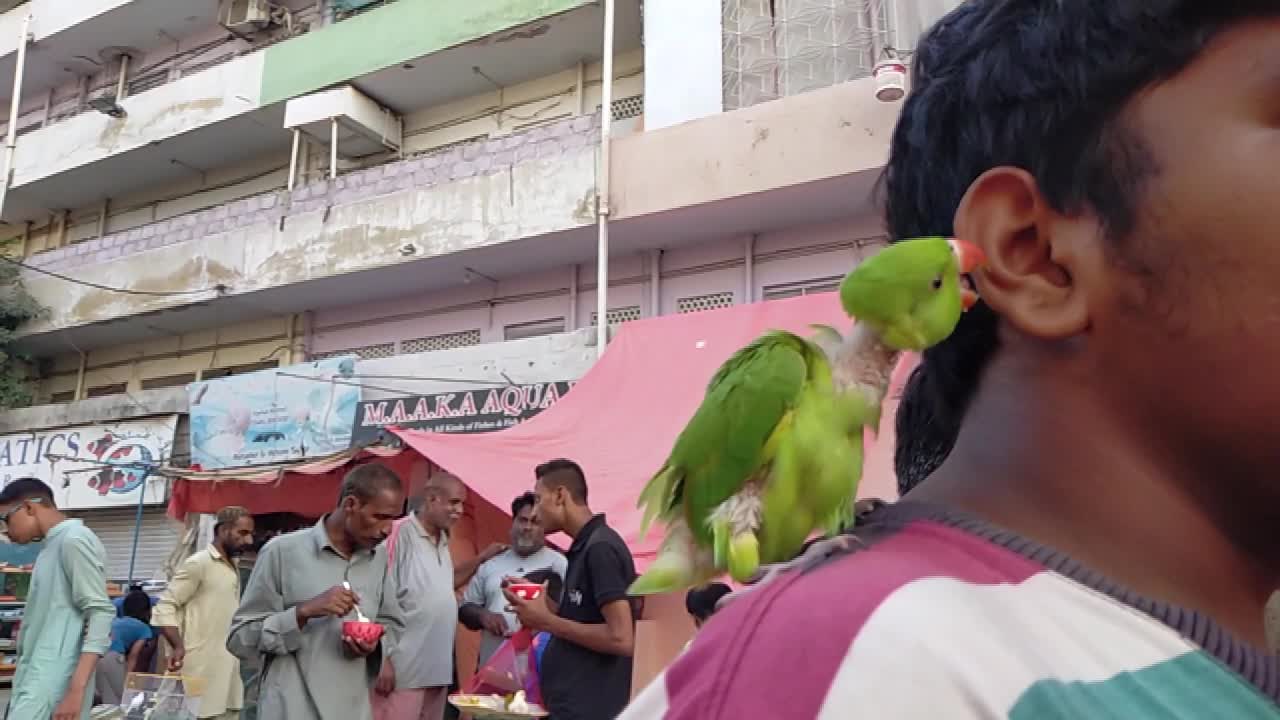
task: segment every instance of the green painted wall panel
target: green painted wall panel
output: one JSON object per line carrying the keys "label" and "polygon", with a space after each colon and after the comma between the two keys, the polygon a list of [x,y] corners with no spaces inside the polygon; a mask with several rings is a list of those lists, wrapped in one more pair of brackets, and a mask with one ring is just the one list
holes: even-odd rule
{"label": "green painted wall panel", "polygon": [[270,47],[265,51],[261,104],[267,105],[309,93],[342,82],[573,9],[592,4],[594,0],[397,0],[390,4]]}

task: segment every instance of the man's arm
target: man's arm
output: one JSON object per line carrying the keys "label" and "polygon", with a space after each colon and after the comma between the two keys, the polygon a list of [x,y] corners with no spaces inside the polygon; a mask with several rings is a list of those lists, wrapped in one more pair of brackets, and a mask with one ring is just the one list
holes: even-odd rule
{"label": "man's arm", "polygon": [[606,622],[602,624],[587,624],[575,622],[558,616],[551,618],[547,629],[553,636],[580,646],[602,653],[627,657],[632,655],[634,648],[634,627],[630,602],[624,598],[607,603],[600,608]]}
{"label": "man's arm", "polygon": [[88,687],[99,659],[109,649],[111,623],[115,616],[115,608],[107,594],[104,561],[105,551],[95,536],[86,532],[70,535],[62,546],[62,564],[70,583],[72,604],[83,614],[85,625],[80,657],[63,700],[70,698],[81,698]]}
{"label": "man's arm", "polygon": [[634,649],[634,618],[627,591],[634,573],[631,557],[621,557],[611,545],[597,545],[590,548],[584,558],[594,591],[594,598],[605,619],[604,624],[582,624],[557,616],[553,618],[548,629],[554,636],[598,652],[622,656],[631,656]]}
{"label": "man's arm", "polygon": [[138,662],[140,655],[149,639],[140,639],[135,641],[129,649],[126,658],[126,673],[139,671]]}
{"label": "man's arm", "polygon": [[178,568],[154,609],[153,623],[170,645],[173,651],[170,657],[171,670],[179,669],[185,653],[184,643],[179,630],[181,611],[198,590],[202,583],[204,566],[198,557],[193,556],[186,559]]}
{"label": "man's arm", "polygon": [[[407,627],[398,595],[399,584],[396,574],[389,568],[384,574],[381,593],[381,598],[375,620],[384,626],[384,633],[381,639],[383,657],[390,657]],[[395,562],[400,563],[401,559],[396,557]],[[397,547],[397,553],[402,545],[408,545],[406,543]],[[375,558],[375,562],[382,559]]]}
{"label": "man's arm", "polygon": [[459,621],[470,630],[477,631],[482,629],[482,621],[485,602],[484,592],[485,574],[482,566],[477,568],[462,597],[459,607]]}
{"label": "man's arm", "polygon": [[251,661],[261,654],[284,655],[293,653],[301,647],[304,619],[299,616],[298,607],[284,605],[279,540],[264,547],[253,569],[239,607],[234,615],[227,643],[227,650],[242,660]]}
{"label": "man's arm", "polygon": [[495,542],[472,558],[454,566],[454,591],[460,589],[470,581],[482,564],[506,550],[507,546]]}

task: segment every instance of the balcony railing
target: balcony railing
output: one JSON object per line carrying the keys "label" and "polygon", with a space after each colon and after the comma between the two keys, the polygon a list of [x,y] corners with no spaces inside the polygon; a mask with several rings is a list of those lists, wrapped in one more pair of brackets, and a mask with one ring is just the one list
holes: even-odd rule
{"label": "balcony railing", "polygon": [[30,256],[26,262],[42,269],[62,272],[261,223],[281,224],[290,216],[358,202],[397,192],[439,186],[465,178],[495,173],[518,163],[586,149],[599,141],[599,114],[566,118],[511,135],[440,148],[409,158],[340,175],[337,179],[315,182],[299,187],[291,194],[281,189],[246,197],[209,208],[115,232]]}

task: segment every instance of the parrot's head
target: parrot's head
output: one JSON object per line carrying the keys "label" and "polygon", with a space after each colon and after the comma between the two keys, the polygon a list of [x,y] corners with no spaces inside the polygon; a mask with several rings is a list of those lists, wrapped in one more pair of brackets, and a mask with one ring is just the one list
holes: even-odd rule
{"label": "parrot's head", "polygon": [[940,237],[931,237],[899,241],[883,249],[861,263],[845,277],[840,286],[840,297],[844,310],[859,323],[871,327],[886,345],[896,350],[919,351],[940,343],[952,333],[963,312],[976,303],[977,295],[967,284],[966,276],[985,264],[985,256],[977,246],[962,240]]}

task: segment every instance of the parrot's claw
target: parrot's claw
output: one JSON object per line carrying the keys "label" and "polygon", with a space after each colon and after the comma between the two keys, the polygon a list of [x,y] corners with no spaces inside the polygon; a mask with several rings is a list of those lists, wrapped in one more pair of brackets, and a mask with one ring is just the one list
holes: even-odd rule
{"label": "parrot's claw", "polygon": [[747,586],[724,596],[717,603],[717,610],[722,609],[729,604],[770,584],[779,576],[792,571],[804,572],[819,565],[833,555],[848,552],[858,547],[865,547],[865,543],[855,535],[845,534],[822,539],[813,543],[799,556],[788,562],[771,564],[761,567]]}

